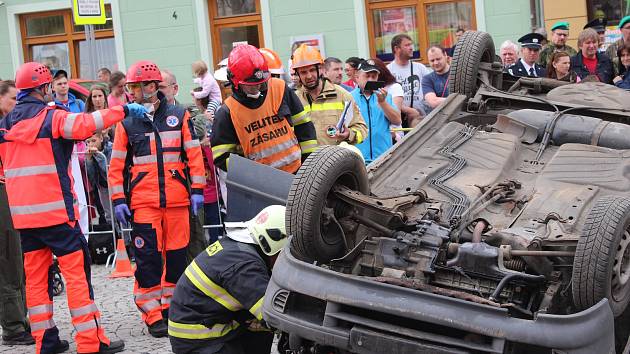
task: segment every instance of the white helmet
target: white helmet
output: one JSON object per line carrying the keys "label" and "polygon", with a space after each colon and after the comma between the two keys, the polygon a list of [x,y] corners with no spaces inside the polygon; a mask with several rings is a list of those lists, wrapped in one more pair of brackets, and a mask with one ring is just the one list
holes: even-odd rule
{"label": "white helmet", "polygon": [[228,58],[224,58],[224,59],[220,61],[217,65],[219,67],[218,69],[214,71],[214,78],[218,81],[223,81],[228,82],[227,71]]}
{"label": "white helmet", "polygon": [[285,207],[280,205],[272,205],[265,208],[261,211],[252,219],[246,222],[225,222],[227,236],[235,241],[252,244],[257,244],[267,256],[272,256],[278,253],[285,245],[288,239],[285,227]]}

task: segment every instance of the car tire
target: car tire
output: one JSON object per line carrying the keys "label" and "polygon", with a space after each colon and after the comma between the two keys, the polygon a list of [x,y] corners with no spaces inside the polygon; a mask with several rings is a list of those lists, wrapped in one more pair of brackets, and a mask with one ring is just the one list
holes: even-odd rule
{"label": "car tire", "polygon": [[448,85],[449,93],[457,93],[465,95],[469,98],[475,95],[479,87],[478,80],[479,62],[493,63],[495,60],[495,47],[491,36],[487,32],[469,31],[464,33],[457,43],[453,54],[448,81]]}
{"label": "car tire", "polygon": [[630,301],[630,199],[613,195],[599,198],[588,214],[578,242],[573,264],[572,283],[572,291],[574,304],[578,310],[584,310],[594,305],[604,298],[608,299],[610,306],[615,317],[621,316]]}
{"label": "car tire", "polygon": [[361,157],[356,153],[348,149],[336,146],[323,146],[309,156],[298,171],[292,183],[289,193],[286,206],[286,222],[287,232],[292,238],[290,246],[292,255],[303,261],[325,263],[337,257],[342,256],[345,251],[345,240],[339,235],[330,235],[325,232],[328,226],[322,214],[325,208],[334,208],[335,200],[332,191],[333,187],[340,184],[364,194],[369,194],[369,183],[364,163]]}

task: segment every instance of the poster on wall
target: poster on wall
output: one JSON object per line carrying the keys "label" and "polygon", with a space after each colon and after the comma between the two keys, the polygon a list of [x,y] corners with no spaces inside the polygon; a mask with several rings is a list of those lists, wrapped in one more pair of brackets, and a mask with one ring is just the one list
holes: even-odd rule
{"label": "poster on wall", "polygon": [[622,34],[620,30],[615,26],[610,26],[606,28],[605,37],[605,43],[603,47],[606,48],[611,44],[622,38]]}
{"label": "poster on wall", "polygon": [[315,34],[311,35],[293,36],[290,38],[291,54],[302,44],[306,44],[310,46],[314,47],[320,51],[322,57],[326,58],[324,42],[323,34]]}

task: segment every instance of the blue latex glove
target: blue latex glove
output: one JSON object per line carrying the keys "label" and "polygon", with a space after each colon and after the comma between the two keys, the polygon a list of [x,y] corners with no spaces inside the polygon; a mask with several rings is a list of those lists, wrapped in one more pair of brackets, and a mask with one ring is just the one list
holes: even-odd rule
{"label": "blue latex glove", "polygon": [[197,194],[193,194],[190,199],[192,210],[194,216],[197,216],[198,212],[199,209],[203,208],[204,201],[204,197],[201,195]]}
{"label": "blue latex glove", "polygon": [[128,205],[123,203],[118,205],[114,207],[114,213],[117,220],[124,225],[127,225],[128,221],[131,216],[131,213],[129,209]]}
{"label": "blue latex glove", "polygon": [[137,103],[129,103],[125,105],[128,111],[128,116],[132,117],[133,118],[143,118],[148,111],[147,110],[144,106]]}

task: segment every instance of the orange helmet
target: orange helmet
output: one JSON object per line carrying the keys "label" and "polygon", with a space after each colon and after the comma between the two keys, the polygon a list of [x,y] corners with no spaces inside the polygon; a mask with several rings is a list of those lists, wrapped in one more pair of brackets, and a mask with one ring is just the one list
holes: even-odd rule
{"label": "orange helmet", "polygon": [[323,64],[323,60],[319,50],[306,44],[301,44],[294,52],[292,56],[292,69],[299,69],[297,68],[313,65],[319,65]]}
{"label": "orange helmet", "polygon": [[284,75],[284,71],[282,63],[280,58],[276,52],[270,49],[266,48],[260,48],[259,50],[263,55],[268,65],[269,71],[272,74]]}

